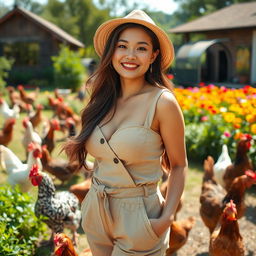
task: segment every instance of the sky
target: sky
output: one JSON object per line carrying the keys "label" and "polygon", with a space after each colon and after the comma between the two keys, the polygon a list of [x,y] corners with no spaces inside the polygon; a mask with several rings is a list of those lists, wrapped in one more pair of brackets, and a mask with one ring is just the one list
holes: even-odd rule
{"label": "sky", "polygon": [[[159,11],[163,11],[164,13],[171,14],[177,9],[177,3],[172,0],[131,0],[129,1],[131,4],[135,2],[140,4],[141,7],[143,4],[149,6],[151,10]],[[14,1],[15,0],[0,0],[0,2],[4,2],[6,6],[7,5],[9,6],[13,5]],[[46,0],[36,0],[41,3],[45,3],[48,1]]]}

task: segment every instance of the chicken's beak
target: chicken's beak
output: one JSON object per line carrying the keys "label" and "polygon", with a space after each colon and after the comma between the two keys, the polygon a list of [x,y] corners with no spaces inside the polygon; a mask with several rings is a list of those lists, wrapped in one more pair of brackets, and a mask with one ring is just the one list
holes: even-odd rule
{"label": "chicken's beak", "polygon": [[4,170],[6,170],[6,165],[4,159],[2,147],[0,145],[0,167]]}

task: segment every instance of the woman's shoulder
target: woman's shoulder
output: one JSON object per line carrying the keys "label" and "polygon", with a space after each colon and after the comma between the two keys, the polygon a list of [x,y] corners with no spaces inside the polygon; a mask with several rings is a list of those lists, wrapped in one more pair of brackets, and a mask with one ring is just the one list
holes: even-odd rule
{"label": "woman's shoulder", "polygon": [[157,103],[157,111],[161,113],[166,113],[164,114],[171,112],[176,111],[180,108],[176,98],[173,92],[170,90],[166,88],[160,88],[157,90],[161,91],[160,96]]}

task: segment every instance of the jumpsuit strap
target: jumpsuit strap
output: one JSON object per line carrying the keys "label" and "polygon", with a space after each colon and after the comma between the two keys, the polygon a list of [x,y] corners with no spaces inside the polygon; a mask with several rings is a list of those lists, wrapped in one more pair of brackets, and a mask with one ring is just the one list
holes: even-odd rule
{"label": "jumpsuit strap", "polygon": [[155,114],[156,107],[158,100],[162,94],[163,92],[168,91],[170,90],[167,89],[163,89],[159,90],[153,99],[147,115],[146,118],[144,125],[145,127],[150,128],[152,124],[153,119]]}

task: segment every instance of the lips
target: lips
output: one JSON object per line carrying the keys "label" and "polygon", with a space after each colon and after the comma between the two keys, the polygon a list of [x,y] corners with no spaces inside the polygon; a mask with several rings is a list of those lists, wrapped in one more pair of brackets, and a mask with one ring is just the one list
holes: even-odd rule
{"label": "lips", "polygon": [[134,70],[140,65],[138,65],[134,63],[130,63],[124,62],[126,63],[121,63],[121,64],[123,67],[124,68],[127,70]]}

